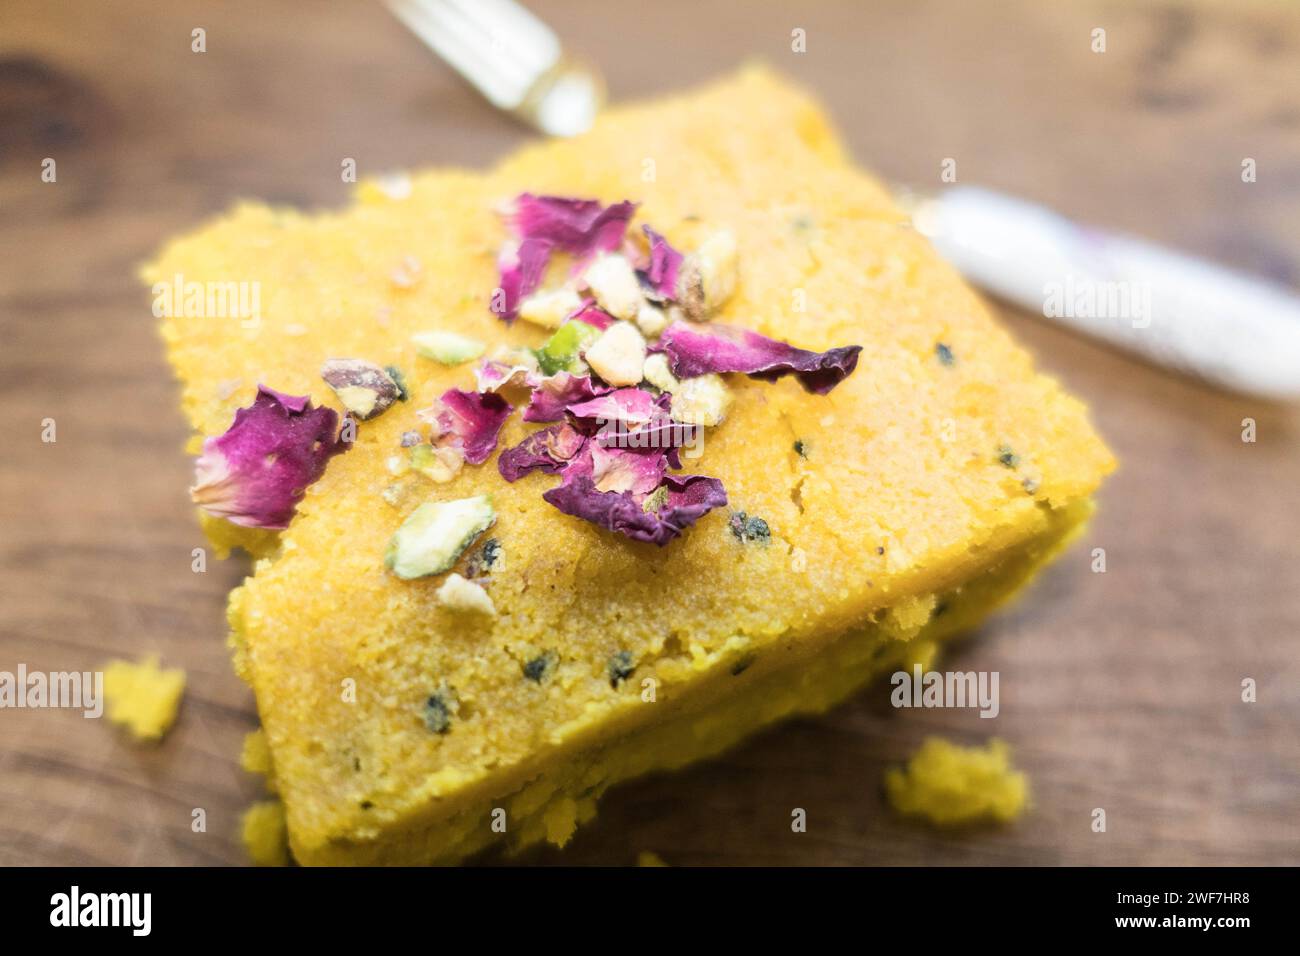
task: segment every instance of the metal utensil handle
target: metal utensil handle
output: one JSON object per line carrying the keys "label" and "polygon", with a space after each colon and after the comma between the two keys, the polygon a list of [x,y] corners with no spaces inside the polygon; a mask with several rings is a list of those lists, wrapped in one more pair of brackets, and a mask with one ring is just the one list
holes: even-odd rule
{"label": "metal utensil handle", "polygon": [[974,283],[1026,308],[1152,359],[1239,392],[1284,400],[1300,399],[1300,297],[1268,282],[1134,238],[1083,227],[1043,207],[981,188],[955,187],[918,206],[913,221],[943,255]]}
{"label": "metal utensil handle", "polygon": [[557,34],[514,0],[387,0],[390,10],[427,46],[452,67],[498,109],[506,111],[550,135],[569,136],[589,129],[604,98],[604,85],[597,71],[566,58]]}

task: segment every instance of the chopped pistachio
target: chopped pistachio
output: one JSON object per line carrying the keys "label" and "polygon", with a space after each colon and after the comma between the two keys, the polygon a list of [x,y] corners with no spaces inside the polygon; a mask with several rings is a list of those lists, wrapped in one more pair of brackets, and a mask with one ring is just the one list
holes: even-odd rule
{"label": "chopped pistachio", "polygon": [[461,469],[465,460],[463,454],[450,447],[435,447],[422,443],[411,447],[409,454],[409,468],[437,483],[450,482]]}
{"label": "chopped pistachio", "polygon": [[453,688],[443,682],[426,700],[423,710],[424,723],[428,729],[437,734],[446,734],[451,726],[452,718],[459,710],[459,700]]}
{"label": "chopped pistachio", "polygon": [[1007,444],[1003,444],[998,447],[998,456],[997,460],[1005,467],[1012,469],[1016,468],[1020,463],[1020,458]]}
{"label": "chopped pistachio", "polygon": [[509,366],[523,367],[529,371],[537,371],[539,367],[536,355],[532,349],[522,346],[498,345],[488,359]]}
{"label": "chopped pistachio", "polygon": [[572,315],[582,307],[582,299],[574,289],[566,286],[552,290],[535,292],[522,300],[519,306],[518,315],[523,320],[549,329],[558,329],[568,317]]}
{"label": "chopped pistachio", "polygon": [[668,489],[666,485],[661,485],[648,495],[645,499],[642,504],[643,511],[648,512],[658,511],[668,502]]}
{"label": "chopped pistachio", "polygon": [[575,319],[567,322],[540,348],[534,354],[540,371],[545,375],[553,375],[563,370],[578,375],[586,371],[586,366],[580,355],[602,336],[601,330],[591,324]]}
{"label": "chopped pistachio", "polygon": [[495,617],[496,610],[491,598],[480,584],[453,572],[444,581],[437,592],[438,601],[443,606],[456,611],[479,613]]}
{"label": "chopped pistachio", "polygon": [[602,309],[618,319],[631,320],[636,318],[643,299],[640,283],[632,266],[626,257],[617,253],[606,253],[597,256],[586,268],[582,275],[583,280]]}
{"label": "chopped pistachio", "polygon": [[636,324],[640,331],[648,338],[655,338],[666,328],[669,322],[667,312],[661,307],[644,299],[639,307],[635,317]]}
{"label": "chopped pistachio", "polygon": [[808,451],[806,443],[802,439],[798,439],[793,444],[793,451],[802,458],[807,459],[808,455]]}
{"label": "chopped pistachio", "polygon": [[746,671],[753,664],[756,659],[755,655],[751,654],[747,654],[736,661],[733,665],[730,672],[734,676],[738,676]]}
{"label": "chopped pistachio", "polygon": [[346,409],[360,420],[367,420],[378,416],[400,398],[402,390],[397,381],[383,368],[373,363],[358,359],[328,359],[321,368],[322,379],[330,386]]}
{"label": "chopped pistachio", "polygon": [[423,442],[423,438],[419,431],[409,430],[403,432],[400,438],[400,446],[408,448],[419,445]]}
{"label": "chopped pistachio", "polygon": [[449,331],[433,330],[415,334],[411,338],[420,356],[431,359],[445,365],[457,365],[474,360],[482,356],[486,346],[478,340]]}
{"label": "chopped pistachio", "polygon": [[656,352],[648,355],[643,368],[643,374],[647,382],[662,391],[674,393],[680,384],[679,380],[671,372],[667,356],[663,353]]}
{"label": "chopped pistachio", "polygon": [[714,373],[681,380],[678,388],[672,392],[671,417],[678,422],[711,427],[718,425],[723,419],[731,403],[731,395],[721,376]]}
{"label": "chopped pistachio", "polygon": [[524,677],[537,683],[541,683],[553,673],[558,661],[558,655],[553,651],[548,650],[525,663],[522,668]]}
{"label": "chopped pistachio", "polygon": [[389,456],[386,460],[386,469],[391,475],[400,476],[410,470],[410,463],[409,458],[397,454]]}
{"label": "chopped pistachio", "polygon": [[622,649],[610,657],[607,667],[611,687],[616,687],[634,672],[636,664],[631,652]]}
{"label": "chopped pistachio", "polygon": [[441,573],[450,569],[461,555],[478,536],[495,522],[496,516],[489,496],[481,495],[468,498],[422,504],[410,514],[392,537],[385,558],[385,565],[400,578],[410,579]]}
{"label": "chopped pistachio", "polygon": [[697,249],[685,257],[678,274],[677,298],[687,318],[694,321],[704,321],[711,317],[734,293],[737,282],[737,247],[734,235],[725,229],[710,234]]}
{"label": "chopped pistachio", "polygon": [[955,357],[950,346],[941,342],[936,344],[935,351],[937,357],[941,364],[948,366],[954,365],[955,361]]}
{"label": "chopped pistachio", "polygon": [[728,525],[730,531],[740,542],[757,542],[765,544],[769,542],[771,537],[770,527],[764,519],[750,516],[744,511],[738,511],[731,514]]}
{"label": "chopped pistachio", "polygon": [[616,386],[635,386],[642,380],[646,354],[645,340],[635,326],[626,322],[617,322],[604,331],[586,350],[585,358],[591,369],[607,383]]}

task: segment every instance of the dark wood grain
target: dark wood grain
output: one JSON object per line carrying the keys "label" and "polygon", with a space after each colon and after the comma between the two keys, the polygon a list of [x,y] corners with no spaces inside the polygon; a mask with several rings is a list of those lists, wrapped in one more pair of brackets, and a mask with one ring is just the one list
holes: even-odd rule
{"label": "dark wood grain", "polygon": [[[6,0],[0,31],[0,391],[7,425],[0,449],[0,669],[88,670],[111,657],[154,651],[189,670],[189,688],[177,728],[157,749],[131,747],[109,725],[62,711],[0,711],[0,864],[242,863],[237,816],[260,790],[237,766],[241,735],[256,724],[250,692],[232,675],[224,642],[223,597],[244,571],[237,561],[191,573],[190,550],[203,543],[186,498],[185,430],[136,266],[165,238],[249,195],[319,207],[343,202],[339,160],[354,156],[363,172],[422,164],[482,164],[525,139],[526,134],[482,105],[375,3],[70,3]],[[627,863],[649,848],[671,863],[1300,863],[1300,416],[1293,410],[1217,394],[1008,310],[1007,320],[1053,372],[1092,403],[1099,426],[1122,460],[1089,535],[1018,603],[953,652],[953,663],[1002,673],[1002,716],[985,722],[969,711],[894,712],[876,689],[823,718],[780,726],[710,764],[618,788],[567,850],[530,853],[538,862]],[[578,50],[605,65],[616,98],[683,87],[758,55],[807,82],[824,96],[858,158],[894,181],[935,186],[943,157],[957,158],[960,177],[1048,203],[1071,215],[1163,240],[1296,285],[1300,265],[1300,8],[1270,1],[1204,4],[906,2],[790,4],[698,0],[688,3],[536,4]],[[932,733],[976,742],[996,731],[1033,777],[1034,811],[1013,827],[951,836],[897,820],[880,797],[881,772]],[[1107,548],[1108,573],[1089,571],[1090,548]],[[1108,29],[1108,53],[1089,51],[1092,27]],[[789,832],[794,806],[808,809],[808,833]],[[1240,681],[1258,680],[1259,703],[1240,703]],[[1109,832],[1089,831],[1092,808],[1107,808]],[[205,27],[209,52],[190,52],[190,30]],[[808,30],[808,53],[790,52],[792,28]],[[1244,156],[1257,158],[1259,182],[1240,182]],[[58,443],[39,441],[44,417],[57,419]],[[58,183],[41,182],[40,161],[57,159]],[[1258,420],[1258,442],[1239,440],[1244,417]],[[190,832],[194,807],[208,811],[207,833]]]}

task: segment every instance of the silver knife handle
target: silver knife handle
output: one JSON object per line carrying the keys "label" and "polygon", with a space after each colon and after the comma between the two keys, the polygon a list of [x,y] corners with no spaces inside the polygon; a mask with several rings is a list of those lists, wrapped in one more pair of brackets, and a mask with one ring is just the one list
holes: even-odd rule
{"label": "silver knife handle", "polygon": [[916,204],[912,223],[971,281],[1000,296],[1061,323],[1232,390],[1278,400],[1300,400],[1300,297],[1284,288],[1139,239],[1082,227],[1043,207],[980,188],[962,186]]}

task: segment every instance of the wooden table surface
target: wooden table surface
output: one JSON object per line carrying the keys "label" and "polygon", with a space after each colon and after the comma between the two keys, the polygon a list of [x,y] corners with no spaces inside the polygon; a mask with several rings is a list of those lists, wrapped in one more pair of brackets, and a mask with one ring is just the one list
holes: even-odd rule
{"label": "wooden table surface", "polygon": [[[238,559],[192,573],[190,551],[203,543],[185,493],[193,463],[181,453],[186,431],[136,266],[162,241],[247,196],[318,207],[343,203],[340,159],[354,156],[362,173],[427,164],[483,164],[524,140],[527,134],[487,109],[376,4],[228,0],[222,4],[5,0],[0,9],[0,386],[6,425],[0,448],[0,670],[82,670],[152,650],[190,674],[179,724],[159,748],[132,747],[109,724],[63,710],[0,710],[0,864],[242,864],[237,817],[260,789],[237,765],[241,736],[256,725],[252,694],[231,673],[222,602],[245,570]],[[1092,403],[1097,423],[1122,460],[1091,531],[1024,598],[947,657],[954,667],[1001,672],[1001,717],[987,722],[971,711],[893,711],[877,687],[823,718],[786,724],[703,766],[618,787],[568,849],[530,852],[527,861],[624,864],[651,849],[673,864],[1231,864],[1300,863],[1300,415],[1294,410],[1216,393],[1074,337],[1024,313],[1002,311],[1045,366]],[[1224,4],[883,2],[612,2],[535,4],[576,49],[604,64],[616,99],[685,87],[757,55],[804,81],[824,96],[858,160],[896,181],[936,187],[942,159],[957,158],[960,182],[983,183],[1297,285],[1300,271],[1300,7],[1271,1]],[[1032,777],[1033,812],[1007,828],[948,835],[896,819],[881,799],[881,773],[933,733],[976,743],[996,732]],[[790,833],[790,807],[807,809],[808,833]],[[1107,29],[1107,53],[1090,51],[1090,30]],[[1241,182],[1242,158],[1257,159],[1258,182]],[[1107,549],[1107,573],[1090,571],[1093,547]],[[42,158],[57,159],[57,183],[41,182]],[[1242,678],[1258,682],[1258,702],[1240,701]],[[207,53],[190,52],[193,28],[207,30]],[[1108,811],[1107,833],[1090,831],[1094,807]],[[807,53],[790,51],[793,28],[807,30]],[[43,418],[57,420],[57,443],[40,441]],[[192,809],[206,809],[207,833],[191,832]],[[1242,442],[1242,419],[1256,419],[1258,441]]]}

